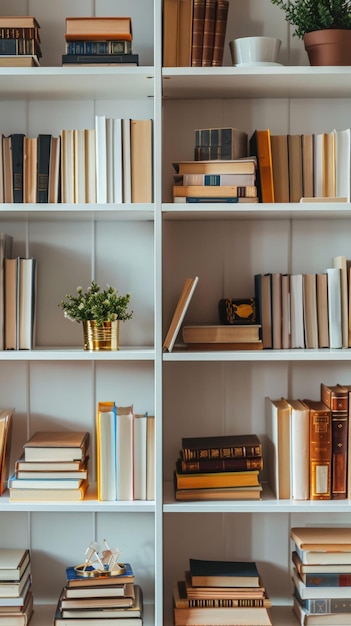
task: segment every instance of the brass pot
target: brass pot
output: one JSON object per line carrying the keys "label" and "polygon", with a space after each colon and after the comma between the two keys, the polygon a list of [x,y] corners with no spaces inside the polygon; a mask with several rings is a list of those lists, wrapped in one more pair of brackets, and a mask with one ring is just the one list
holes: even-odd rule
{"label": "brass pot", "polygon": [[83,321],[84,345],[84,350],[93,351],[104,351],[119,350],[119,332],[120,320],[104,322],[102,326],[98,326],[96,322],[88,320],[89,321]]}

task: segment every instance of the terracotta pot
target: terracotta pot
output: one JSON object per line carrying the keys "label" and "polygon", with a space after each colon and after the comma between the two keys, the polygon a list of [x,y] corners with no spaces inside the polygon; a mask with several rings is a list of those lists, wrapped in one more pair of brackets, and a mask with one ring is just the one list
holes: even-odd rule
{"label": "terracotta pot", "polygon": [[308,33],[304,37],[304,42],[311,66],[346,66],[351,65],[351,30],[341,29],[327,29]]}

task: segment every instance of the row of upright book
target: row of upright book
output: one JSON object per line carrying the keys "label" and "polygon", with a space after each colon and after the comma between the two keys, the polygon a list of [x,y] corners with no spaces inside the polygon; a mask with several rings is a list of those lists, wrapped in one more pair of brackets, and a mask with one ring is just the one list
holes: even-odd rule
{"label": "row of upright book", "polygon": [[281,499],[306,500],[343,500],[351,498],[350,427],[350,385],[329,385],[321,383],[320,397],[316,399],[288,399],[284,398],[274,399],[266,396],[265,405],[267,436],[267,453],[269,477],[276,498]]}
{"label": "row of upright book", "polygon": [[189,66],[198,67],[222,66],[229,7],[229,0],[164,0],[163,5],[163,67],[185,67]]}
{"label": "row of upright book", "polygon": [[152,120],[117,119],[104,116],[96,116],[94,129],[63,129],[58,137],[48,134],[40,134],[36,137],[28,137],[21,133],[15,133],[9,136],[1,135],[0,201],[7,203],[131,203],[141,203],[152,202],[153,193],[152,188],[153,165],[152,160]]}

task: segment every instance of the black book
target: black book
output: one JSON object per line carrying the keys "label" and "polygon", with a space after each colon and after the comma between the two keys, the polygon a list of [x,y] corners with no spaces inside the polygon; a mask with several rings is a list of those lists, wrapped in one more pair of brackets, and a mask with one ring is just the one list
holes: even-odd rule
{"label": "black book", "polygon": [[0,39],[0,55],[35,55],[40,58],[42,55],[40,46],[37,40],[32,38],[31,39],[19,38]]}
{"label": "black book", "polygon": [[50,156],[51,138],[51,134],[38,134],[38,160],[37,183],[37,203],[48,203],[48,190],[49,172]]}
{"label": "black book", "polygon": [[11,135],[12,163],[13,196],[13,203],[23,203],[23,154],[24,134],[16,133]]}
{"label": "black book", "polygon": [[89,55],[85,54],[81,55],[66,54],[62,55],[62,65],[69,64],[130,64],[139,65],[139,54],[132,54],[110,55],[112,54],[102,55]]}

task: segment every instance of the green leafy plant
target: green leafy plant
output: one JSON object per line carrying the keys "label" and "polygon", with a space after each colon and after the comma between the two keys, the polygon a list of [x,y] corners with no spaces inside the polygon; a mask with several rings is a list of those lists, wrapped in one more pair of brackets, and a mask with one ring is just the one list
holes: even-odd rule
{"label": "green leafy plant", "polygon": [[82,286],[78,286],[76,290],[76,295],[66,294],[66,300],[61,301],[58,306],[64,311],[64,316],[73,321],[80,322],[90,320],[94,320],[98,326],[102,326],[104,321],[113,321],[117,320],[124,321],[132,318],[133,311],[128,311],[128,305],[130,301],[130,294],[119,295],[117,289],[107,285],[103,290],[94,279],[84,293]]}
{"label": "green leafy plant", "polygon": [[304,35],[309,32],[327,29],[351,29],[351,0],[271,0],[272,4],[276,5],[282,9],[285,13],[287,22],[295,28],[293,35],[303,40]]}

